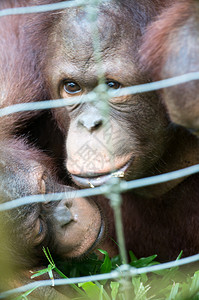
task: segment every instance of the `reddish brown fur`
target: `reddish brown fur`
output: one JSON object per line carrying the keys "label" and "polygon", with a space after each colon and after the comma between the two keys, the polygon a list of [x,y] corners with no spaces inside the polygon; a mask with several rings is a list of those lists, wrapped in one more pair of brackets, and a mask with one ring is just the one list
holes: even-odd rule
{"label": "reddish brown fur", "polygon": [[[123,214],[126,241],[128,250],[133,250],[137,256],[145,256],[157,253],[162,261],[176,258],[182,248],[185,255],[197,253],[199,248],[198,229],[198,218],[197,214],[199,193],[198,188],[198,174],[185,179],[127,193],[124,195]],[[118,113],[119,126],[124,128],[129,135],[119,150],[119,154],[126,154],[127,147],[131,142],[133,146],[138,145],[135,152],[136,156],[144,149],[144,163],[140,162],[140,167],[136,172],[133,166],[125,175],[130,179],[162,173],[198,163],[198,151],[199,147],[198,140],[183,129],[178,128],[173,129],[167,118],[164,110],[156,94],[132,98],[134,105],[130,106],[131,115],[126,114],[122,120],[122,113]],[[8,17],[13,20],[14,32],[14,43],[19,51],[19,56],[12,61],[16,68],[7,69],[5,62],[7,55],[12,57],[13,45],[13,39],[9,40],[2,28],[2,35],[9,52],[3,51],[2,69],[6,71],[5,89],[7,93],[6,102],[1,101],[3,106],[14,103],[35,101],[48,99],[53,95],[59,98],[57,82],[50,82],[54,70],[50,68],[51,58],[47,55],[49,35],[58,33],[55,28],[64,12],[39,14],[30,19],[26,17]],[[63,147],[64,139],[67,135],[68,123],[68,115],[65,110],[63,115],[58,109],[52,122],[52,112],[22,113],[3,118],[2,125],[8,129],[11,136],[15,133],[19,138],[23,135],[28,136],[26,140],[33,142],[42,149],[46,151],[56,158],[60,156],[62,164],[63,153],[59,146]],[[159,19],[153,23],[146,33],[141,55],[143,55],[143,63],[151,68],[150,72],[155,78],[159,78],[160,69],[164,64],[167,51],[167,39],[172,28],[181,26],[189,16],[191,1],[176,1],[175,5],[164,11],[162,15],[163,19]],[[133,5],[128,1],[120,1],[125,8],[131,12],[133,28],[129,35],[135,39],[130,58],[135,61],[136,74],[134,80],[139,83],[145,82],[148,78],[136,69],[138,65],[136,60],[138,47],[141,41],[140,37],[146,26],[166,6],[173,2],[160,1],[134,1]],[[115,230],[113,224],[113,214],[106,201],[100,199],[110,223],[110,233],[115,239]],[[158,137],[153,135],[160,123],[163,129]],[[55,57],[59,59],[56,70],[63,64],[64,57]],[[63,134],[56,128],[53,136],[51,131],[58,123],[61,128]],[[55,143],[54,136],[58,137],[59,145],[52,148]],[[31,1],[22,4],[35,4],[35,0]],[[36,3],[43,4],[50,1],[41,1]],[[23,29],[23,20],[28,23]],[[30,159],[35,150],[30,150]],[[157,60],[160,67],[154,67]],[[150,159],[156,162],[150,166]],[[124,131],[119,135],[125,137]],[[44,133],[37,132],[42,128]],[[9,2],[12,5],[19,2]],[[19,32],[16,28],[21,25]],[[46,137],[49,132],[51,137]],[[17,78],[14,82],[11,78]],[[129,78],[134,76],[130,73]],[[156,123],[153,128],[154,119]],[[121,69],[119,73],[125,71]],[[120,145],[120,139],[117,144]]]}
{"label": "reddish brown fur", "polygon": [[[120,167],[125,160],[126,155],[133,153],[132,165],[127,169],[124,179],[129,180],[147,176],[159,174],[189,166],[198,163],[198,154],[199,144],[198,140],[183,129],[178,127],[174,128],[167,118],[167,114],[156,93],[137,95],[122,98],[122,106],[120,101],[111,103],[110,108],[111,135],[114,145],[112,152],[115,161]],[[196,229],[199,225],[195,211],[198,206],[198,175],[193,175],[186,179],[182,179],[130,192],[124,195],[123,216],[127,249],[134,251],[137,256],[147,256],[156,253],[161,261],[175,259],[182,249],[185,256],[197,253],[199,248]],[[66,99],[73,97],[63,89],[65,80],[77,82],[81,88],[79,94],[84,94],[96,87],[95,63],[93,59],[92,47],[89,38],[89,25],[84,23],[84,14],[62,12],[61,22],[52,27],[53,37],[58,44],[54,43],[50,36],[46,46],[46,60],[43,61],[45,76],[53,98],[65,97]],[[104,138],[103,127],[104,117],[100,115],[99,108],[94,104],[87,103],[69,109],[71,124],[67,132],[68,124],[65,124],[67,111],[64,107],[56,112],[55,117],[67,139],[66,150],[68,154],[67,167],[76,183],[84,187],[88,186],[88,181],[97,183],[96,177],[103,177],[102,181],[111,170],[107,152],[108,147]],[[109,19],[111,23],[106,32],[106,37],[100,36],[105,50],[102,54],[107,78],[121,82],[125,86],[146,82],[149,77],[148,73],[141,73],[136,60],[138,48],[141,38],[141,34],[148,22],[153,20],[156,14],[143,16],[146,12],[146,5],[142,11],[142,2],[129,3],[121,1],[121,8],[112,6],[108,8],[107,15],[113,17]],[[106,201],[102,204],[110,222],[110,235],[115,237],[113,221],[113,215]],[[81,151],[86,144],[90,145],[91,155],[83,157]],[[102,14],[99,24],[107,23],[106,14]],[[49,21],[47,17],[44,21],[44,27],[39,25],[40,29],[45,28]],[[105,158],[101,167],[100,163],[100,157]],[[117,28],[114,32],[114,38],[110,28]],[[87,167],[87,161],[91,162],[91,168]],[[127,24],[123,21],[126,12]],[[163,9],[163,15],[169,16]],[[32,32],[32,41],[36,38]],[[105,29],[100,27],[100,33]],[[85,35],[82,28],[87,30]],[[118,18],[117,13],[122,10]],[[116,66],[119,60],[120,67]],[[117,43],[121,38],[121,44]],[[113,61],[116,56],[117,61]],[[167,5],[171,5],[170,1]]]}
{"label": "reddish brown fur", "polygon": [[[169,50],[170,43],[169,38],[171,33],[183,25],[190,16],[192,11],[192,7],[193,1],[188,1],[175,1],[171,7],[167,8],[159,15],[155,21],[151,22],[145,31],[141,48],[140,52],[141,60],[144,69],[148,71],[153,77],[155,80],[159,80],[161,77],[160,73],[167,57],[167,54]],[[176,49],[178,46],[176,43]]]}
{"label": "reddish brown fur", "polygon": [[[197,72],[199,65],[198,53],[199,49],[199,42],[198,38],[199,22],[198,18],[199,10],[198,1],[177,1],[160,15],[157,20],[153,22],[148,27],[144,35],[140,51],[140,60],[144,68],[151,76],[152,80],[158,80],[193,72]],[[160,92],[170,117],[172,121],[189,129],[197,133],[199,128],[198,81],[190,81],[190,82],[165,89]]]}
{"label": "reddish brown fur", "polygon": [[[197,205],[198,193],[197,184],[199,176],[195,175],[185,180],[180,180],[132,192],[124,196],[123,212],[124,216],[125,233],[128,249],[134,250],[137,256],[145,256],[158,253],[160,260],[174,259],[183,248],[185,255],[196,253],[199,245],[194,232],[197,221],[197,217],[194,212]],[[144,152],[145,161],[140,163],[140,169],[136,171],[134,167],[126,173],[130,179],[162,173],[191,165],[198,162],[198,140],[191,136],[183,129],[178,128],[174,129],[165,117],[166,113],[155,93],[151,95],[143,95],[137,98],[134,96],[131,108],[132,115],[126,114],[123,120],[122,112],[118,114],[119,126],[123,126],[129,136],[125,142],[125,147],[121,146],[118,152],[120,156],[127,153],[131,141],[133,145],[140,145],[136,150],[136,154]],[[135,77],[126,85],[146,82],[148,77],[140,73],[137,67],[136,57],[142,34],[147,24],[154,21],[149,29],[153,32],[145,34],[153,50],[148,49],[143,43],[143,61],[153,67],[155,59],[159,59],[160,67],[163,63],[164,55],[166,47],[164,43],[171,29],[175,26],[180,26],[189,15],[189,3],[178,1],[172,7],[173,1],[136,1],[132,2],[126,1],[121,1],[122,5],[132,14],[132,23],[128,20],[133,29],[129,33],[128,38],[134,38],[132,45],[131,52],[126,53],[127,59],[130,54],[131,61],[135,61],[135,74],[129,74],[128,78]],[[28,37],[27,42],[28,48],[35,53],[41,70],[45,72],[45,85],[51,92],[51,98],[59,98],[58,85],[52,78],[57,71],[67,60],[67,51],[60,57],[54,56],[56,44],[51,47],[50,37],[54,34],[60,36],[56,29],[60,19],[65,15],[64,11],[60,13],[42,14],[42,18],[38,15],[29,22],[27,28]],[[68,134],[67,112],[64,108],[56,111],[55,118],[65,136]],[[114,229],[112,223],[113,218],[112,213],[106,201],[104,209],[110,218],[110,233],[115,237]],[[73,140],[86,142],[86,138],[77,131],[71,130],[71,136]],[[152,136],[162,121],[162,133],[156,138]],[[155,22],[154,18],[162,11],[163,21],[159,19]],[[187,199],[191,191],[192,193],[191,205]],[[57,64],[53,70],[51,63],[56,59]],[[158,160],[150,168],[151,159]],[[160,27],[160,33],[154,29],[153,24],[157,24],[154,28]],[[78,41],[78,29],[75,36],[75,41]],[[157,117],[157,125],[153,125],[153,121]],[[89,114],[89,106],[84,110]],[[74,53],[78,51],[78,47],[73,49]],[[126,137],[123,131],[120,136]],[[155,153],[158,148],[161,154]],[[78,53],[77,58],[81,57],[81,53]],[[149,67],[146,72],[149,77]],[[158,73],[158,67],[153,73]],[[121,67],[120,74],[124,71]],[[117,111],[112,114],[117,116]],[[59,47],[55,53],[59,53]],[[42,35],[43,39],[37,38]],[[91,111],[92,119],[94,114]],[[77,69],[81,69],[78,64]],[[86,76],[86,71],[82,77]],[[146,168],[146,173],[142,170]],[[177,18],[174,17],[177,12]],[[67,72],[67,63],[65,68]]]}
{"label": "reddish brown fur", "polygon": [[[43,193],[48,193],[72,190],[67,186],[60,185],[55,174],[57,169],[55,165],[56,159],[56,150],[60,157],[59,143],[55,140],[61,140],[61,135],[58,130],[50,112],[30,111],[32,112],[20,112],[0,118],[0,201],[4,202],[25,196]],[[31,268],[40,267],[47,262],[41,247],[49,247],[53,258],[66,259],[67,250],[72,256],[73,250],[77,255],[83,255],[95,244],[99,228],[93,226],[93,245],[91,245],[92,239],[89,235],[88,245],[83,241],[78,240],[75,247],[75,237],[71,243],[63,236],[63,240],[58,240],[62,237],[59,223],[57,219],[57,208],[67,209],[68,201],[64,200],[51,205],[34,203],[15,209],[0,213],[0,265],[4,267],[0,272],[0,290],[17,287],[30,281],[31,273],[26,271]],[[0,20],[0,108],[14,104],[48,99],[48,92],[45,88],[43,79],[36,53],[26,46],[26,37],[24,29],[30,17],[29,15],[1,17]],[[87,215],[91,207],[93,218],[97,215],[99,226],[102,221],[98,206],[91,199],[87,201],[80,198],[74,206],[75,200],[70,205],[78,215],[76,223],[81,223],[84,230],[83,238],[87,230],[87,224],[79,221],[81,213],[84,220],[83,206],[86,201]],[[33,296],[39,299],[68,299],[51,287],[36,290]],[[0,9],[12,7],[38,5],[38,1],[6,1],[0,1]],[[45,233],[45,238],[38,244],[38,239]],[[42,220],[40,227],[36,223],[37,219]],[[57,149],[53,151],[51,147],[53,143]],[[37,139],[43,142],[38,146]],[[4,271],[10,267],[9,273]],[[71,235],[71,230],[65,231]],[[31,137],[30,130],[34,131]],[[53,152],[54,162],[51,158]],[[33,140],[37,146],[33,145]],[[39,147],[46,151],[41,151]]]}

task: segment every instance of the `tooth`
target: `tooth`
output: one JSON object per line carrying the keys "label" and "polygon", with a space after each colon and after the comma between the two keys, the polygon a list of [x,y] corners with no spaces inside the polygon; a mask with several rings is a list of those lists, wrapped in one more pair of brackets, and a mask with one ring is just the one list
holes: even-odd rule
{"label": "tooth", "polygon": [[89,180],[88,182],[89,186],[92,188],[94,188],[94,186]]}
{"label": "tooth", "polygon": [[110,175],[113,177],[123,178],[124,176],[124,171],[117,171],[119,172],[115,172]]}

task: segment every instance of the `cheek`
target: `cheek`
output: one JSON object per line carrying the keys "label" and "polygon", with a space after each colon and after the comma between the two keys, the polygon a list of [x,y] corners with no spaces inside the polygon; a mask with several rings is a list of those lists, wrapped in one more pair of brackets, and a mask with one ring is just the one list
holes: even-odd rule
{"label": "cheek", "polygon": [[43,175],[45,170],[44,167],[34,161],[30,160],[24,160],[23,162],[23,157],[19,164],[17,163],[13,164],[6,175],[7,177],[13,179],[10,186],[10,180],[7,187],[11,192],[11,197],[14,198],[19,198],[24,196],[37,194],[41,194],[45,192],[45,183],[42,178]]}
{"label": "cheek", "polygon": [[169,123],[167,115],[165,110],[161,102],[156,99],[149,99],[140,103],[136,111],[136,113],[132,114],[132,130],[136,135],[136,136],[139,141],[141,149],[147,148],[149,152],[151,149],[155,150],[156,146],[161,143],[165,147],[164,139],[168,136],[169,132],[169,126],[168,128]]}
{"label": "cheek", "polygon": [[139,97],[134,105],[130,106],[129,114],[132,119],[128,119],[128,122],[131,127],[130,131],[134,133],[138,140],[142,142],[145,140],[149,142],[155,142],[155,139],[158,137],[164,136],[168,127],[168,123],[169,123],[166,111],[159,98],[156,94],[149,95],[144,93],[144,97],[142,96]]}
{"label": "cheek", "polygon": [[65,137],[68,131],[70,120],[68,112],[66,108],[64,107],[60,108],[57,108],[52,110],[54,116],[56,120],[58,126],[62,132],[63,132],[63,133]]}
{"label": "cheek", "polygon": [[28,189],[29,190],[29,194],[44,194],[45,192],[45,182],[43,178],[42,179],[45,170],[42,166],[38,165],[31,164],[31,161],[30,163],[30,167],[28,171],[29,172],[29,176],[26,177],[27,184],[26,189],[26,190]]}

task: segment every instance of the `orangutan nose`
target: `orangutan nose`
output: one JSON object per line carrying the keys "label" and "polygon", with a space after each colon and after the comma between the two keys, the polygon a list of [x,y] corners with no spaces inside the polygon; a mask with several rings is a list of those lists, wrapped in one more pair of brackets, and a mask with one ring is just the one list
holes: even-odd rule
{"label": "orangutan nose", "polygon": [[69,224],[73,219],[73,217],[69,209],[66,205],[59,205],[61,206],[57,206],[54,212],[54,216],[55,220],[59,226],[63,227],[65,225]]}
{"label": "orangutan nose", "polygon": [[104,119],[100,113],[97,109],[97,108],[93,106],[91,107],[90,107],[88,111],[85,112],[81,115],[80,116],[78,120],[78,125],[82,128],[84,128],[91,133],[101,128],[104,124]]}

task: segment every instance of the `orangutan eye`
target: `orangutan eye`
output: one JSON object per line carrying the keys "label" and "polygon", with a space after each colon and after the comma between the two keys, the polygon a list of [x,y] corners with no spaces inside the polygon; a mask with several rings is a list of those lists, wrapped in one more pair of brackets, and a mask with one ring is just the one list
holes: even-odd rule
{"label": "orangutan eye", "polygon": [[75,94],[81,92],[82,89],[81,88],[76,82],[72,82],[72,81],[70,82],[65,82],[64,85],[64,91],[69,94]]}
{"label": "orangutan eye", "polygon": [[43,220],[40,218],[38,218],[35,225],[35,231],[34,244],[36,245],[40,244],[43,240],[45,236],[45,226]]}
{"label": "orangutan eye", "polygon": [[118,82],[113,80],[111,81],[106,81],[106,85],[107,84],[109,88],[114,89],[119,89],[121,86],[122,85]]}
{"label": "orangutan eye", "polygon": [[42,221],[40,221],[39,232],[38,230],[38,235],[42,234],[43,230],[43,226]]}

